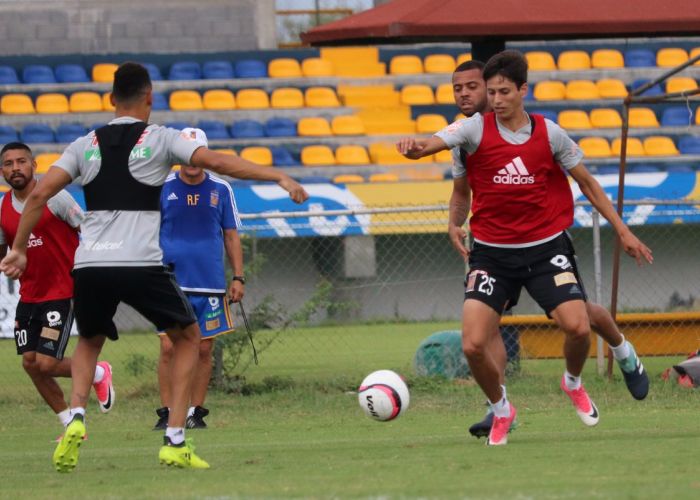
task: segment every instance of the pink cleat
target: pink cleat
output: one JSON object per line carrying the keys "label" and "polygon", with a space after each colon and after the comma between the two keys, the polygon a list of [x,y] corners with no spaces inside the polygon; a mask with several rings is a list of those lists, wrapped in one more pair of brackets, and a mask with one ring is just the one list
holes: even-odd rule
{"label": "pink cleat", "polygon": [[582,384],[579,389],[573,390],[569,390],[566,385],[564,377],[562,377],[560,385],[562,390],[569,396],[575,408],[578,415],[584,424],[588,426],[595,426],[599,421],[599,416],[598,409],[588,395]]}
{"label": "pink cleat", "polygon": [[106,413],[112,409],[115,399],[115,393],[112,382],[112,366],[107,362],[103,361],[96,364],[104,368],[104,375],[101,381],[93,384],[94,389],[96,394],[101,412]]}
{"label": "pink cleat", "polygon": [[498,417],[494,416],[493,423],[488,437],[486,443],[487,446],[498,446],[507,444],[507,437],[511,427],[511,425],[514,421],[516,417],[516,409],[509,401],[510,413],[508,417]]}

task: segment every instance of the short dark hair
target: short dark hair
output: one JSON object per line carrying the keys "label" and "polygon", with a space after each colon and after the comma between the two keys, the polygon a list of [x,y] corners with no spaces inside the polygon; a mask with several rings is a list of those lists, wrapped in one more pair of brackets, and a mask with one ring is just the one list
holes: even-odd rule
{"label": "short dark hair", "polygon": [[521,52],[514,50],[506,50],[491,57],[484,67],[483,76],[486,81],[495,76],[499,75],[514,82],[517,88],[521,88],[527,81],[528,71],[528,66],[526,58]]}
{"label": "short dark hair", "polygon": [[455,68],[454,73],[472,70],[477,69],[483,72],[485,64],[481,61],[477,60],[470,60],[461,63]]}
{"label": "short dark hair", "polygon": [[10,150],[18,150],[16,149],[26,150],[32,156],[32,152],[28,145],[24,143],[16,141],[5,144],[0,152],[0,157]]}
{"label": "short dark hair", "polygon": [[126,102],[134,100],[150,90],[152,87],[150,76],[147,70],[143,65],[133,62],[125,62],[118,67],[114,74],[114,79],[112,93],[116,102]]}

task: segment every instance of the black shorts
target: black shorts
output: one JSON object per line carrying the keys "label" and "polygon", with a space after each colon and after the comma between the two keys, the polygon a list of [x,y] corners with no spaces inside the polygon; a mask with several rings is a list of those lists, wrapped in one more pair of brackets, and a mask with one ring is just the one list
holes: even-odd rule
{"label": "black shorts", "polygon": [[75,312],[79,334],[87,338],[103,335],[113,340],[119,338],[113,319],[120,301],[128,304],[154,324],[158,330],[166,330],[176,326],[185,327],[197,321],[191,305],[177,284],[173,273],[165,266],[150,266],[146,267],[92,267],[80,268],[73,271]]}
{"label": "black shorts", "polygon": [[535,246],[523,248],[503,248],[474,243],[469,259],[470,270],[465,279],[465,299],[476,299],[488,305],[500,314],[516,305],[523,286],[548,316],[558,305],[571,300],[588,300],[576,264],[576,258],[573,245],[567,233],[563,233],[555,239]]}
{"label": "black shorts", "polygon": [[36,303],[18,302],[15,318],[15,341],[18,355],[27,352],[35,352],[61,360],[65,353],[73,323],[73,308],[71,299],[63,299]]}

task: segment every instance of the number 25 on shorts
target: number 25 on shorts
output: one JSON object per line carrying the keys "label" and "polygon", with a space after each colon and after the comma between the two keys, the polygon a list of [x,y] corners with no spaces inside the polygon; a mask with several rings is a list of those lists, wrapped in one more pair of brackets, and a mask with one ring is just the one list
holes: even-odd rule
{"label": "number 25 on shorts", "polygon": [[475,291],[489,296],[493,293],[494,289],[495,278],[489,276],[488,272],[481,270],[471,270],[467,277],[466,293]]}

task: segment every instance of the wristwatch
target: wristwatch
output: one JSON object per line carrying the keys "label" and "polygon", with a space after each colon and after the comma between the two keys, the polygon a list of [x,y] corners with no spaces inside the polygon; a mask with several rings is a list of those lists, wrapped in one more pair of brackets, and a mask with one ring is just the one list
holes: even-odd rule
{"label": "wristwatch", "polygon": [[242,284],[245,285],[246,281],[244,276],[241,276],[235,275],[232,277],[232,281],[238,281]]}

